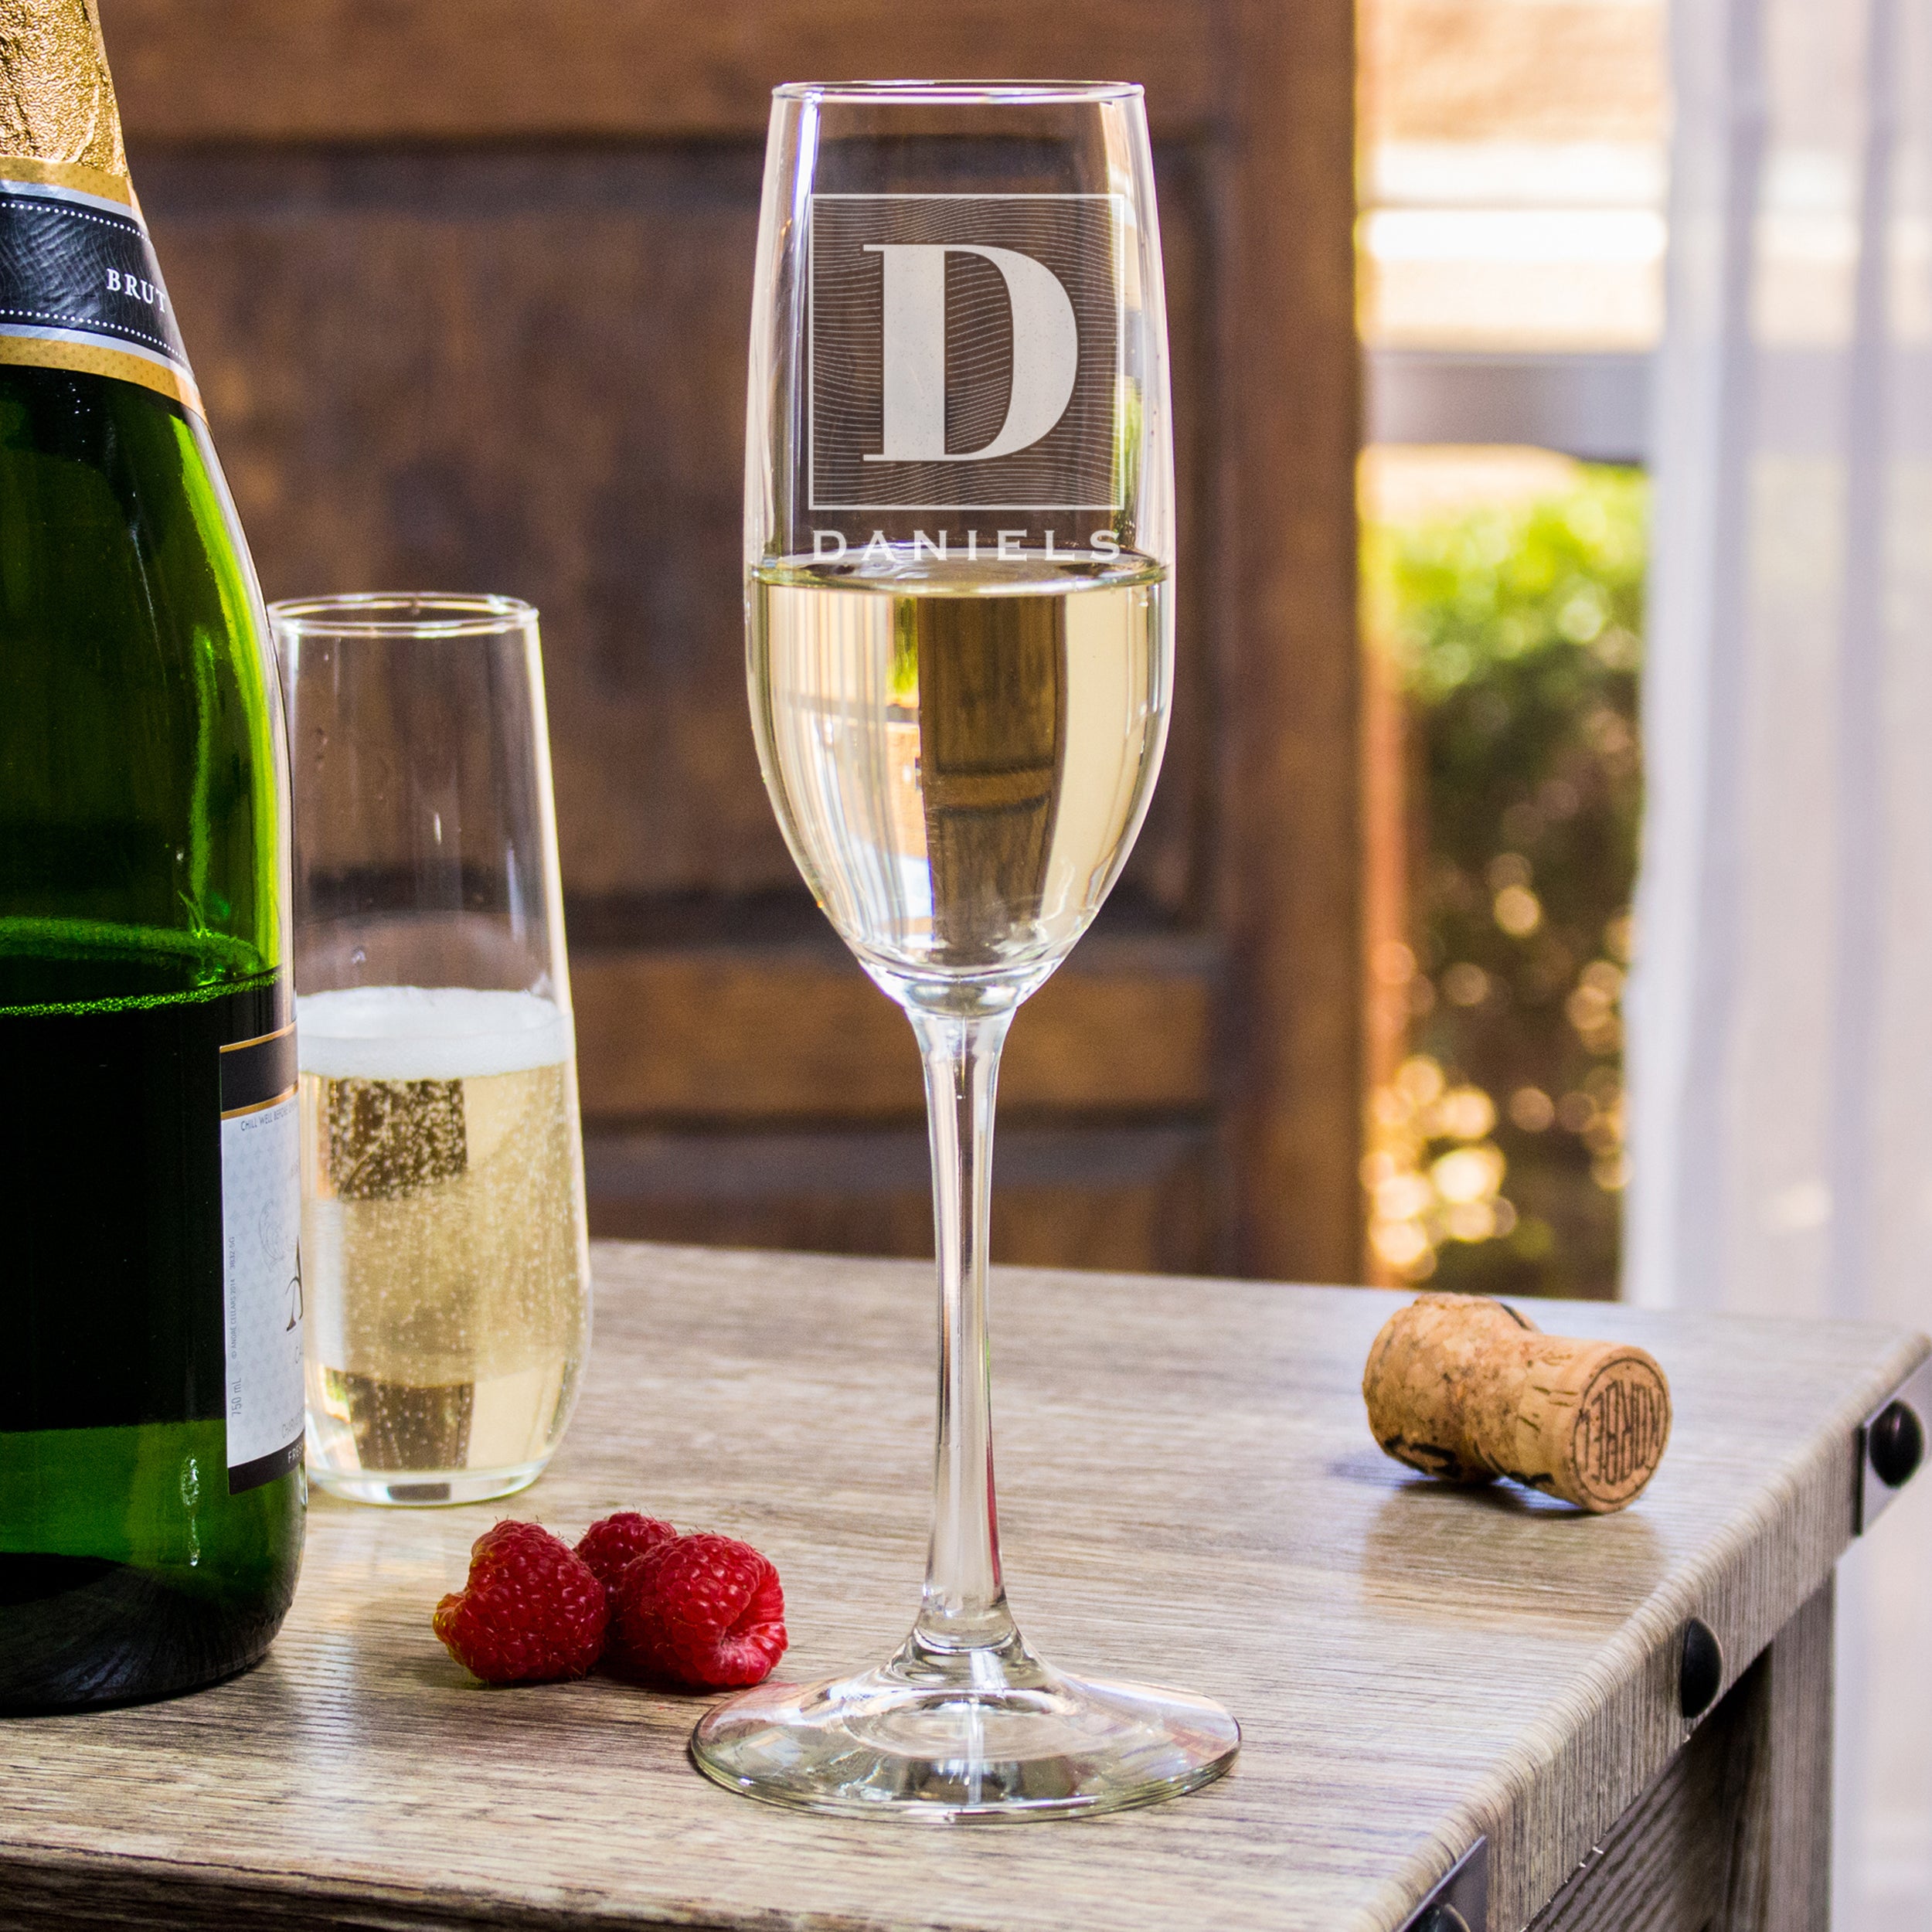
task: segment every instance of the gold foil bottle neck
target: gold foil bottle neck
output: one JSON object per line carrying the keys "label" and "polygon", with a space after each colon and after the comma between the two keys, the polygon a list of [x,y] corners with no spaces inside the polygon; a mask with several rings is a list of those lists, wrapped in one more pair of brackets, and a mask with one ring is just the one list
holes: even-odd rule
{"label": "gold foil bottle neck", "polygon": [[128,169],[117,102],[100,32],[95,0],[0,0],[0,155],[59,165],[82,167],[126,181]]}

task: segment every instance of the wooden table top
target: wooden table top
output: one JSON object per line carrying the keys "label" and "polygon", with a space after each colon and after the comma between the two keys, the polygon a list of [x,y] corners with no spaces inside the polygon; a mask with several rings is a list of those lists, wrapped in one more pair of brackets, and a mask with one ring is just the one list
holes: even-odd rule
{"label": "wooden table top", "polygon": [[1398,1298],[1365,1290],[996,1270],[995,1330],[1002,1530],[1012,1604],[1035,1647],[1066,1668],[1178,1683],[1226,1702],[1244,1725],[1243,1753],[1221,1782],[1155,1808],[1093,1819],[976,1828],[821,1820],[760,1805],[711,1785],[689,1767],[684,1742],[703,1704],[603,1681],[498,1691],[478,1687],[445,1656],[428,1628],[435,1599],[462,1580],[470,1541],[500,1514],[536,1517],[573,1539],[594,1516],[627,1505],[752,1539],[781,1566],[794,1645],[781,1674],[806,1679],[876,1661],[899,1642],[916,1605],[926,1531],[934,1340],[929,1270],[913,1264],[601,1245],[592,1372],[577,1419],[549,1475],[508,1505],[396,1512],[316,1500],[299,1597],[270,1658],[229,1685],[172,1704],[0,1725],[0,1917],[171,1924],[776,1927],[1383,1932],[1400,1926],[1479,1833],[1490,1835],[1492,1926],[1520,1927],[1688,1734],[1675,1706],[1678,1634],[1692,1614],[1713,1626],[1732,1680],[1824,1578],[1850,1536],[1855,1426],[1927,1353],[1923,1338],[1876,1328],[1656,1315],[1597,1304],[1537,1306],[1547,1329],[1638,1339],[1664,1362],[1675,1390],[1675,1439],[1650,1491],[1626,1515],[1588,1519],[1517,1493],[1452,1492],[1404,1472],[1369,1441],[1358,1387],[1368,1342]]}

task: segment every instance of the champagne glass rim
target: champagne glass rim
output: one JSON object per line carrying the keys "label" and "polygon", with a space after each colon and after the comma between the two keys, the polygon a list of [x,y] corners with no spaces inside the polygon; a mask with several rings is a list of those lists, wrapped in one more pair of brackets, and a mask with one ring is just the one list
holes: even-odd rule
{"label": "champagne glass rim", "polygon": [[375,638],[444,638],[494,635],[506,629],[536,624],[537,609],[523,600],[503,594],[428,592],[366,592],[279,600],[267,606],[270,617],[277,631],[305,635],[322,634]]}
{"label": "champagne glass rim", "polygon": [[803,81],[783,83],[774,88],[774,99],[845,104],[943,105],[1009,104],[1023,106],[1092,103],[1141,98],[1144,90],[1139,83],[1123,81],[1026,79],[968,81],[881,80],[831,82]]}

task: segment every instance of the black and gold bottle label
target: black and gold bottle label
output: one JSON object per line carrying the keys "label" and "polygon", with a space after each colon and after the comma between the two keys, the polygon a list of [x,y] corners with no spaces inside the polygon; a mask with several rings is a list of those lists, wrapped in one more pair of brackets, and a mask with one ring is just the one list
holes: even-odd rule
{"label": "black and gold bottle label", "polygon": [[155,389],[201,414],[201,402],[145,223],[125,178],[75,164],[0,155],[0,363],[66,369],[109,376]]}

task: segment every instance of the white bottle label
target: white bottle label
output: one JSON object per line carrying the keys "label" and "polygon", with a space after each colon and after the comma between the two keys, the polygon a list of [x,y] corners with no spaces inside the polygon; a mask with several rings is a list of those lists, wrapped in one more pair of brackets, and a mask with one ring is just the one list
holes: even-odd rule
{"label": "white bottle label", "polygon": [[292,1093],[223,1114],[221,1126],[226,1383],[226,1454],[231,1494],[274,1480],[301,1463],[304,1430],[302,1301],[299,1248],[301,1223],[299,1104]]}

